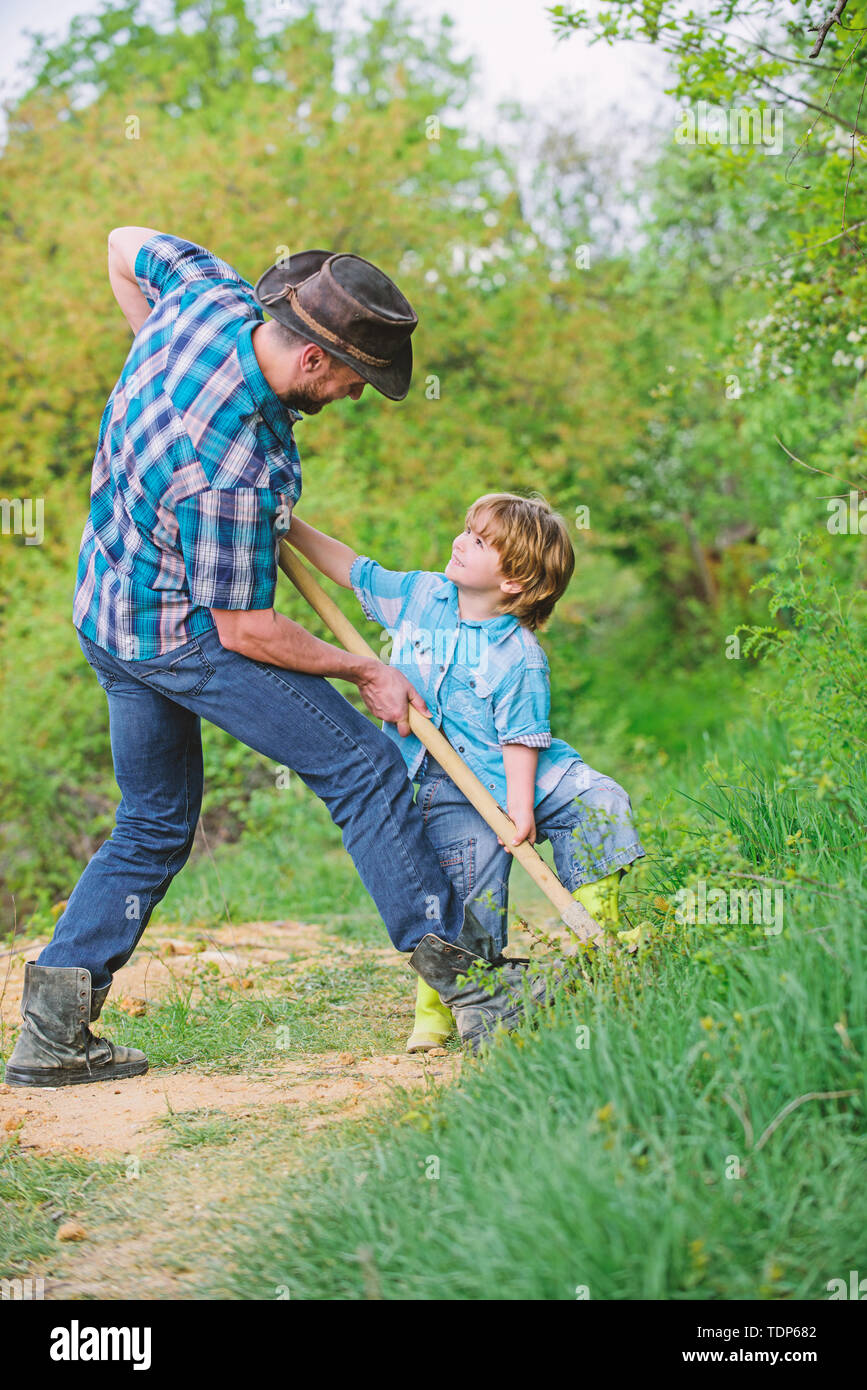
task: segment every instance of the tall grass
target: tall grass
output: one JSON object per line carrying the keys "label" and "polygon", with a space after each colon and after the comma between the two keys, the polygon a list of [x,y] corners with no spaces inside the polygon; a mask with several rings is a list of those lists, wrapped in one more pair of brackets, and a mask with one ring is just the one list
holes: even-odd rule
{"label": "tall grass", "polygon": [[233,1295],[271,1297],[273,1284],[287,1284],[294,1298],[697,1299],[823,1298],[828,1280],[867,1267],[865,1088],[865,923],[867,895],[861,854],[845,846],[852,822],[867,814],[862,767],[837,797],[779,783],[780,728],[766,732],[764,762],[754,759],[744,787],[712,780],[682,838],[683,862],[671,844],[658,869],[672,890],[701,864],[693,846],[703,816],[718,820],[733,852],[713,881],[734,888],[731,865],[786,883],[783,931],[773,936],[763,923],[719,925],[677,922],[671,903],[648,900],[657,924],[652,947],[632,969],[617,968],[580,995],[564,996],[539,1026],[497,1046],[485,1063],[468,1066],[459,1089],[396,1114],[372,1136],[357,1135],[303,1176],[261,1198],[248,1218],[255,1240],[240,1230],[233,1242]]}

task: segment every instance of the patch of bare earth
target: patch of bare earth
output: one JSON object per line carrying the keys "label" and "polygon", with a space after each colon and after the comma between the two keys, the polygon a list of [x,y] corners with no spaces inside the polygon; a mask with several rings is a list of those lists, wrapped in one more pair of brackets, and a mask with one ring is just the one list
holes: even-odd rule
{"label": "patch of bare earth", "polygon": [[[376,1056],[333,1051],[311,1057],[254,1065],[248,1075],[182,1068],[152,1070],[143,1076],[119,1081],[50,1089],[0,1086],[0,1132],[16,1133],[21,1149],[44,1155],[67,1152],[100,1157],[153,1151],[166,1141],[166,1130],[157,1122],[168,1115],[205,1110],[228,1115],[257,1114],[279,1105],[305,1112],[312,1106],[329,1113],[306,1115],[303,1126],[311,1129],[357,1113],[366,1102],[386,1100],[390,1088],[425,1084],[425,1078],[450,1079],[460,1064],[458,1055],[410,1056],[403,1054]],[[214,963],[221,975],[240,990],[250,987],[255,968],[295,959],[299,969],[330,962],[338,946],[320,927],[288,921],[225,926],[212,931],[173,928],[171,933],[149,932],[125,968],[115,978],[111,998],[131,1013],[163,998],[176,983],[195,978],[201,963]],[[0,972],[0,1013],[8,1041],[19,1025],[25,962],[36,960],[44,944],[40,941],[7,956]],[[407,978],[408,999],[410,982],[404,957],[390,948],[378,949],[340,941],[340,957],[356,954],[379,960]],[[256,989],[268,987],[257,974]]]}
{"label": "patch of bare earth", "polygon": [[[301,1135],[360,1116],[368,1105],[382,1105],[396,1090],[411,1090],[454,1079],[462,1062],[458,1054],[368,1055],[360,1051],[327,1051],[307,1057],[252,1064],[248,1073],[161,1068],[121,1082],[46,1089],[0,1086],[0,1139],[14,1138],[22,1152],[46,1157],[72,1153],[99,1159],[124,1158],[128,1182],[120,1178],[90,1202],[56,1215],[58,1231],[78,1225],[74,1238],[57,1244],[56,1253],[30,1272],[43,1279],[46,1299],[191,1299],[220,1284],[225,1232],[238,1227],[247,1198],[268,1190],[269,1181],[284,1178],[293,1159],[280,1141],[282,1128]],[[239,989],[278,987],[263,968],[278,962],[298,971],[356,955],[382,963],[407,982],[407,1024],[411,1016],[412,980],[404,957],[390,948],[378,949],[334,939],[318,926],[286,921],[250,923],[204,931],[189,927],[150,930],[127,966],[115,978],[111,999],[133,1013],[160,1001],[178,983],[192,984],[194,1000],[201,963],[213,962],[222,978]],[[0,1009],[7,1049],[19,1025],[25,961],[36,960],[44,943],[38,941],[0,959]],[[232,1125],[226,1141],[178,1147],[178,1126],[217,1123]],[[275,1270],[275,1297],[282,1276]]]}

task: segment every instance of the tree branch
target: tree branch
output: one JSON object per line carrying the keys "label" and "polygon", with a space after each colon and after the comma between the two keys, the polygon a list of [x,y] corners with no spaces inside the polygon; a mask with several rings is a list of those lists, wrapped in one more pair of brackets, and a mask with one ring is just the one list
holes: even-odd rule
{"label": "tree branch", "polygon": [[838,0],[831,15],[819,29],[818,37],[814,46],[809,55],[810,59],[817,57],[821,50],[826,37],[831,28],[835,23],[839,24],[841,15],[847,4],[847,0]]}
{"label": "tree branch", "polygon": [[[763,86],[779,94],[789,103],[795,103],[828,118],[845,129],[847,133],[856,135],[862,138],[867,138],[867,133],[862,131],[850,121],[831,110],[827,104],[823,107],[805,98],[786,91],[761,73],[737,63],[728,62],[730,70],[745,78],[749,82],[755,85]],[[672,51],[676,54],[687,54],[700,58],[705,56],[705,50],[699,45],[683,43]]]}
{"label": "tree branch", "polygon": [[[830,477],[833,481],[838,481],[839,479],[825,470],[806,463],[791,452],[777,435],[773,435],[775,440],[788,456],[792,460],[810,471]],[[841,480],[847,482],[850,490],[858,492],[860,496],[863,493],[864,489],[846,479]]]}

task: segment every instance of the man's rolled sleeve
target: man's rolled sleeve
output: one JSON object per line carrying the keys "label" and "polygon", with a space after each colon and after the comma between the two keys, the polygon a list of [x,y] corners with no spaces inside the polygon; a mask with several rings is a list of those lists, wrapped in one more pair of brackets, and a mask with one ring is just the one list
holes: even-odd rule
{"label": "man's rolled sleeve", "polygon": [[508,686],[496,696],[493,714],[494,722],[501,745],[517,743],[532,747],[545,748],[551,745],[550,716],[550,685],[547,668],[521,666]]}
{"label": "man's rolled sleeve", "polygon": [[137,254],[134,270],[140,288],[152,310],[160,298],[187,283],[201,279],[230,279],[246,283],[234,268],[205,248],[168,234],[161,233],[144,241]]}
{"label": "man's rolled sleeve", "polygon": [[366,616],[388,628],[395,628],[406,600],[422,571],[403,572],[387,570],[375,561],[365,556],[357,556],[350,570],[350,583]]}
{"label": "man's rolled sleeve", "polygon": [[192,602],[203,607],[241,610],[273,607],[277,576],[274,527],[274,496],[262,489],[234,488],[202,491],[180,502],[176,509],[180,543]]}

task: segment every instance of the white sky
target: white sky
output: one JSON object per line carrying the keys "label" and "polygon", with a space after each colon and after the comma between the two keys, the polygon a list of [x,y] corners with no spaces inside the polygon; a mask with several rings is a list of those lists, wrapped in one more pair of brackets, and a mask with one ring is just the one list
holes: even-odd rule
{"label": "white sky", "polygon": [[[633,130],[646,127],[661,104],[655,94],[662,90],[662,57],[654,50],[638,45],[589,46],[583,34],[573,34],[566,42],[556,43],[545,5],[553,0],[409,0],[408,8],[419,14],[435,17],[447,11],[455,20],[460,57],[472,51],[481,62],[482,100],[473,109],[472,122],[481,129],[493,124],[496,102],[509,98],[549,109],[565,105],[593,125],[605,125],[615,107],[623,109]],[[0,8],[0,98],[13,94],[18,84],[16,68],[29,49],[23,29],[62,34],[72,16],[97,11],[99,0],[4,0]],[[343,16],[350,25],[366,7],[363,0],[342,0]],[[295,6],[288,0],[266,0],[265,13],[291,13]]]}

